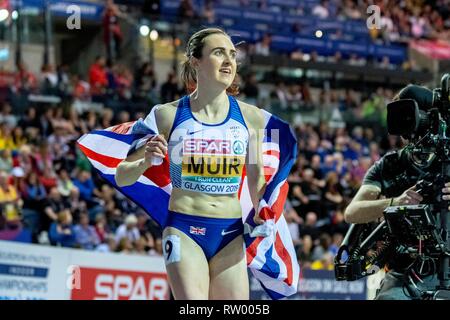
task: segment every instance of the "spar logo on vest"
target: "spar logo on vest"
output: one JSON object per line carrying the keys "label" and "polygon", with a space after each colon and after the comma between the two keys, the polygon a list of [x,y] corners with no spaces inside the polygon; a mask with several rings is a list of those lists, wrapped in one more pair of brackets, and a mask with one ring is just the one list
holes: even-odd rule
{"label": "spar logo on vest", "polygon": [[211,139],[212,140],[198,139],[185,139],[183,149],[184,153],[193,154],[231,154],[231,141],[227,140]]}

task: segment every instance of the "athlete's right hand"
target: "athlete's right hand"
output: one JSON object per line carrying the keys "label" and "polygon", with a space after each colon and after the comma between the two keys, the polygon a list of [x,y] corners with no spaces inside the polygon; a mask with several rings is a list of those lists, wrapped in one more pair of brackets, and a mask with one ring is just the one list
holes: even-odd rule
{"label": "athlete's right hand", "polygon": [[423,199],[423,198],[416,190],[416,185],[415,185],[403,192],[403,194],[398,197],[394,198],[393,205],[415,205],[420,203]]}
{"label": "athlete's right hand", "polygon": [[152,164],[152,159],[159,158],[163,159],[167,153],[168,149],[168,145],[163,135],[157,135],[151,138],[150,138],[148,142],[146,143],[145,148],[144,158],[146,163],[150,165]]}

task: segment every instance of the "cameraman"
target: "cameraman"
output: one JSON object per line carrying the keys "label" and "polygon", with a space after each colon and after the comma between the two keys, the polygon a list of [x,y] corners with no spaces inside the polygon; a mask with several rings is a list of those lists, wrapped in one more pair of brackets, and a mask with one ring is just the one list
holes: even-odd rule
{"label": "cameraman", "polygon": [[[433,155],[429,154],[427,158],[420,154],[420,159],[424,160],[425,164],[421,165],[410,144],[400,150],[388,153],[370,167],[363,180],[362,185],[345,211],[345,220],[349,223],[359,224],[377,221],[383,217],[383,212],[388,206],[409,205],[415,205],[423,202],[423,197],[418,189],[416,184],[424,174],[424,167],[428,170],[438,165],[437,161],[433,162]],[[407,300],[420,297],[419,292],[426,290],[434,290],[439,283],[436,269],[434,274],[421,277],[415,273],[411,275],[408,270],[416,260],[410,254],[400,248],[396,248],[395,254],[388,259],[386,266],[387,271],[375,299],[380,300]],[[415,87],[414,96],[418,96],[416,101],[421,99],[423,94],[429,94],[429,90],[421,87]],[[450,183],[446,183],[442,188],[443,200],[450,200]],[[400,185],[394,184],[395,178],[400,176],[406,177],[408,182]],[[399,93],[394,100],[402,98],[402,91],[412,86],[408,86]]]}

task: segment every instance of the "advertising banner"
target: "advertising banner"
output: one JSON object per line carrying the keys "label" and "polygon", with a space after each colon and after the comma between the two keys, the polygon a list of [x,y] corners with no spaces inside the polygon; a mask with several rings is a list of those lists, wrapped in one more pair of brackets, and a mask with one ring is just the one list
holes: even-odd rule
{"label": "advertising banner", "polygon": [[45,300],[51,299],[62,300],[88,300],[99,299],[126,300],[130,299],[137,300],[162,300],[169,299],[170,293],[163,257],[152,257],[114,253],[103,253],[73,249],[60,248],[31,244],[23,244],[7,241],[0,241],[0,300],[20,299]]}
{"label": "advertising banner", "polygon": [[[346,281],[336,281],[334,275],[334,271],[324,270],[313,270],[303,269],[299,282],[298,293],[288,298],[290,300],[367,300],[367,288],[366,279],[362,279],[355,281],[348,282]],[[265,300],[269,299],[256,279],[249,273],[250,281],[250,296],[252,300]]]}
{"label": "advertising banner", "polygon": [[429,57],[434,59],[445,60],[450,60],[450,43],[446,41],[441,41],[435,40],[437,41],[425,40],[417,40],[410,43],[410,47]]}
{"label": "advertising banner", "polygon": [[55,299],[65,299],[66,270],[69,263],[69,257],[68,250],[35,245],[23,244],[7,241],[0,241],[0,299],[40,300]]}

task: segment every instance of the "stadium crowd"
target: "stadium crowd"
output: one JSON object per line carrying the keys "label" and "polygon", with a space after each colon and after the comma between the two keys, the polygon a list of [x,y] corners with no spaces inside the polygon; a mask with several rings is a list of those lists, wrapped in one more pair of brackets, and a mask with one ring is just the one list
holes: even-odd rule
{"label": "stadium crowd", "polygon": [[[373,41],[382,43],[401,42],[407,43],[412,38],[417,39],[421,38],[449,40],[450,36],[449,5],[447,0],[403,0],[399,1],[377,0],[332,0],[298,1],[296,6],[291,2],[281,2],[265,0],[204,1],[202,6],[197,5],[196,1],[190,0],[181,0],[178,9],[178,16],[182,18],[198,20],[214,23],[216,15],[214,9],[215,4],[221,3],[231,6],[239,6],[241,10],[254,9],[261,12],[288,13],[292,15],[314,17],[321,19],[328,19],[340,21],[347,20],[366,20],[368,16],[368,8],[374,4],[380,8],[380,20],[381,28],[368,29],[368,32]],[[341,30],[332,35],[337,39],[345,39],[350,36]],[[301,33],[302,26],[298,23],[294,23],[291,27],[294,32]]]}
{"label": "stadium crowd", "polygon": [[[158,83],[152,64],[144,62],[134,70],[118,61],[108,63],[104,56],[98,56],[92,63],[87,74],[70,74],[68,66],[43,65],[39,74],[33,74],[24,63],[19,65],[12,84],[8,88],[8,98],[0,104],[0,239],[11,239],[20,234],[25,235],[22,241],[105,252],[115,252],[150,255],[161,255],[161,231],[144,211],[99,178],[86,158],[77,147],[76,141],[82,134],[145,117],[152,105],[177,99],[186,93],[174,71],[167,74],[166,82]],[[298,141],[298,159],[289,177],[290,188],[285,213],[301,265],[306,268],[319,269],[332,269],[334,256],[348,227],[343,218],[343,211],[359,187],[367,169],[386,152],[400,144],[399,140],[382,134],[385,116],[385,104],[395,95],[391,89],[381,87],[374,92],[357,92],[352,89],[339,90],[335,89],[310,88],[308,81],[286,83],[282,81],[263,86],[252,71],[239,78],[241,90],[238,98],[257,105],[283,117],[297,113],[306,106],[306,110],[320,110],[318,122],[310,123],[301,120],[292,122]],[[375,1],[382,9],[384,21],[389,37],[398,33],[391,41],[414,37],[425,38],[448,37],[448,6],[444,0],[430,1]],[[341,6],[328,6],[335,1],[323,0],[312,9],[311,14],[325,18],[331,15],[345,19],[359,19],[371,1],[344,1]],[[241,60],[252,54],[266,55],[271,53],[269,34],[262,41],[240,50]],[[23,108],[19,98],[33,94],[56,96],[61,100],[58,104],[27,102]],[[181,1],[179,15],[185,17],[196,14],[191,1]],[[201,18],[214,21],[213,1],[208,1]],[[293,52],[290,58],[321,61],[313,52],[307,58],[302,52]],[[258,7],[270,10],[284,10],[258,0]],[[349,63],[365,65],[358,57],[349,57]],[[372,34],[374,39],[386,40],[386,33]],[[243,6],[254,5],[254,1],[240,0]],[[338,64],[341,58],[337,52],[331,59]],[[306,8],[298,7],[299,14],[306,14]],[[392,67],[387,60],[379,66]]]}
{"label": "stadium crowd", "polygon": [[[39,75],[33,75],[22,66],[11,92],[55,93],[64,99],[62,103],[52,106],[44,104],[29,105],[23,114],[14,114],[8,101],[2,104],[0,110],[0,202],[2,213],[0,220],[0,233],[4,238],[13,232],[30,230],[31,242],[106,252],[120,252],[142,254],[161,254],[161,231],[145,212],[99,178],[94,172],[89,162],[76,146],[76,141],[83,133],[144,117],[149,110],[126,108],[113,109],[108,107],[90,108],[92,101],[103,102],[110,93],[122,98],[129,92],[130,99],[144,98],[147,107],[159,102],[177,99],[184,91],[174,73],[168,74],[166,83],[158,84],[149,65],[145,64],[136,70],[134,78],[128,70],[118,68],[109,75],[102,56],[91,65],[88,82],[75,75],[70,75],[62,66],[56,71],[45,67]],[[368,120],[380,122],[385,103],[393,96],[391,90],[381,88],[373,94],[364,96],[350,90],[342,91],[309,89],[308,84],[279,84],[272,86],[269,102],[278,102],[279,111],[295,112],[297,104],[310,104],[313,109],[320,105],[323,111],[323,121],[316,125],[301,122],[294,125],[298,139],[299,155],[298,160],[289,177],[290,189],[285,212],[298,252],[299,261],[306,267],[332,269],[332,258],[346,231],[347,225],[343,219],[343,210],[359,186],[367,168],[397,142],[392,140],[380,141],[371,128],[354,125]],[[260,85],[253,74],[243,77],[239,98],[259,104],[265,88]],[[348,111],[354,116],[350,125],[332,118],[335,110]],[[123,86],[109,87],[112,79]]]}

